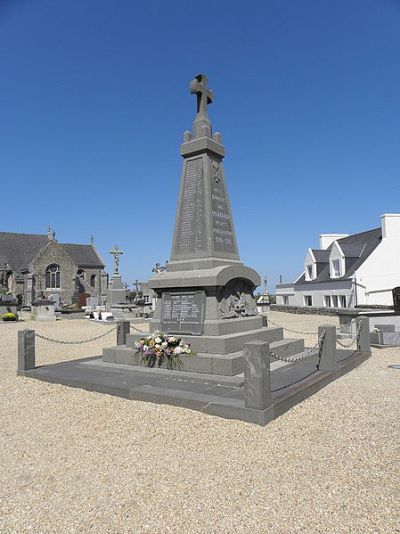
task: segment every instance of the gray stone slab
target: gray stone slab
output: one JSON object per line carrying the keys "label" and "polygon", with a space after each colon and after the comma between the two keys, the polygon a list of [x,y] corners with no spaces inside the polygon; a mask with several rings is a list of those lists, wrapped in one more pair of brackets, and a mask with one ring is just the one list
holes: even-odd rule
{"label": "gray stone slab", "polygon": [[141,372],[128,372],[125,368],[129,366],[105,363],[101,361],[101,357],[69,361],[18,372],[18,376],[24,376],[46,381],[122,397],[153,402],[162,402],[193,409],[212,415],[245,421],[262,425],[283,413],[291,407],[317,391],[333,380],[346,373],[367,359],[369,355],[364,353],[355,355],[350,351],[338,351],[337,370],[333,373],[318,372],[294,386],[274,392],[275,388],[308,373],[313,368],[311,364],[299,364],[297,369],[281,369],[271,374],[272,392],[272,406],[264,411],[244,407],[243,387],[222,387],[211,383],[207,380],[202,383],[183,380],[160,375],[161,370],[149,376],[150,370],[144,368]]}

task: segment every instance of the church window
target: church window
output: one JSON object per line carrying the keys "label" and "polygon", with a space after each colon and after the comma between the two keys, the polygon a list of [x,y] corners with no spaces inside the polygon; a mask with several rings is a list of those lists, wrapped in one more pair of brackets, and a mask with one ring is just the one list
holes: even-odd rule
{"label": "church window", "polygon": [[60,266],[56,264],[52,264],[47,267],[46,272],[46,288],[50,289],[59,288],[61,287],[60,280]]}
{"label": "church window", "polygon": [[77,277],[83,280],[85,279],[85,270],[80,268],[80,269],[77,270]]}
{"label": "church window", "polygon": [[96,284],[96,275],[94,274],[92,274],[90,278],[90,283],[91,287],[93,287],[94,288]]}

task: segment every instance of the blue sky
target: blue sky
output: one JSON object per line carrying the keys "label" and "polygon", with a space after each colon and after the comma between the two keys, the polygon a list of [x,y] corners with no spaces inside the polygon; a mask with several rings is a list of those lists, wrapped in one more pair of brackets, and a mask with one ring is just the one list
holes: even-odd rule
{"label": "blue sky", "polygon": [[381,213],[400,212],[400,0],[280,0],[195,2],[191,0],[117,0],[0,0],[0,167],[2,231],[45,233],[50,223],[61,242],[89,242],[91,234],[111,271],[110,249],[117,242],[125,252],[120,265],[125,281],[148,278],[155,263],[169,258],[182,162],[178,153],[183,131],[190,128],[195,112],[195,98],[189,94],[188,83],[198,72],[206,73],[216,98],[208,110],[215,131],[220,131],[226,150],[225,169],[242,262],[268,276],[272,289],[282,273],[284,281],[292,281],[302,269],[306,248],[317,246],[317,236],[323,232],[358,232],[378,226]]}

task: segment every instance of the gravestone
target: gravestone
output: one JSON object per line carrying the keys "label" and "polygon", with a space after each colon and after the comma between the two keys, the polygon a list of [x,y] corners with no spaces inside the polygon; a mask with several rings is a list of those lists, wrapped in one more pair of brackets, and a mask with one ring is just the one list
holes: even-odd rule
{"label": "gravestone", "polygon": [[244,343],[257,339],[263,340],[265,334],[253,294],[254,289],[261,283],[259,275],[240,261],[233,220],[223,166],[224,150],[219,133],[213,134],[207,110],[208,105],[213,101],[213,93],[207,88],[207,77],[200,73],[190,84],[190,91],[197,98],[197,111],[191,132],[186,131],[181,149],[183,165],[171,255],[165,269],[156,272],[149,282],[149,287],[158,295],[154,317],[150,322],[151,330],[160,330],[172,334],[181,334],[197,353],[224,355],[242,350]]}

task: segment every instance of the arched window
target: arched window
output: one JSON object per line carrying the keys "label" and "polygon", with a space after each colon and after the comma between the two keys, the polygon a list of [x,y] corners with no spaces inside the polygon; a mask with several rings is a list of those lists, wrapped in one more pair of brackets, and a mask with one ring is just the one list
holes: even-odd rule
{"label": "arched window", "polygon": [[96,275],[94,274],[92,274],[90,278],[90,283],[91,287],[93,287],[94,288],[96,284]]}
{"label": "arched window", "polygon": [[59,288],[61,287],[60,280],[60,266],[56,264],[52,264],[47,267],[46,272],[46,288],[49,289]]}
{"label": "arched window", "polygon": [[85,279],[85,270],[81,268],[77,270],[77,277],[83,280]]}

